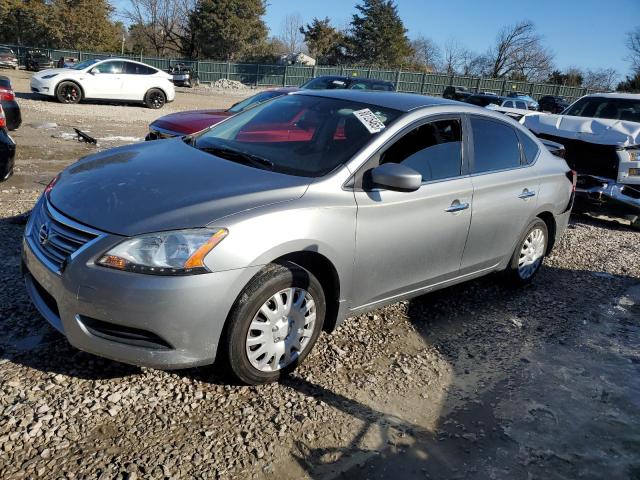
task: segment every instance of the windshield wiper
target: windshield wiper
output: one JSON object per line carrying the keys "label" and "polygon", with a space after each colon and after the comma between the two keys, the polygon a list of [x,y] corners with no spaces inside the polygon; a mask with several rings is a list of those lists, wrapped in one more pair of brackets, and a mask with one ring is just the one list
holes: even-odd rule
{"label": "windshield wiper", "polygon": [[261,167],[265,167],[272,170],[274,166],[273,162],[265,158],[246,152],[223,147],[195,147],[205,152],[213,154],[232,161]]}

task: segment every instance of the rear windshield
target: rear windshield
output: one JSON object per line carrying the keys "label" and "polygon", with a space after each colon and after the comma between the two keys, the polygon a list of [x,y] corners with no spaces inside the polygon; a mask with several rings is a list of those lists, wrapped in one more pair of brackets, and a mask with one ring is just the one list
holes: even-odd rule
{"label": "rear windshield", "polygon": [[611,98],[603,97],[583,97],[570,106],[564,113],[564,115],[583,117],[609,119],[640,122],[640,99]]}
{"label": "rear windshield", "polygon": [[0,77],[0,88],[9,89],[11,89],[11,84],[10,80],[6,77]]}
{"label": "rear windshield", "polygon": [[330,89],[347,89],[347,82],[343,79],[331,77],[318,77],[313,79],[312,79],[302,85],[300,88],[305,89],[319,90]]}
{"label": "rear windshield", "polygon": [[186,141],[194,147],[228,160],[241,162],[251,166],[299,176],[318,177],[327,174],[348,160],[401,115],[400,111],[351,101],[297,94],[285,95],[242,112]]}

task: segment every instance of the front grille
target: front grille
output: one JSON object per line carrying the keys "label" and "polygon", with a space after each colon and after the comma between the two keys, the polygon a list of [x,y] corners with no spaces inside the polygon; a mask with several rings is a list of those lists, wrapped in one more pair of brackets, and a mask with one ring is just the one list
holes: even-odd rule
{"label": "front grille", "polygon": [[69,257],[88,242],[94,239],[98,236],[97,232],[93,232],[88,228],[84,228],[55,211],[44,199],[32,214],[33,218],[30,233],[31,244],[57,271],[61,271]]}

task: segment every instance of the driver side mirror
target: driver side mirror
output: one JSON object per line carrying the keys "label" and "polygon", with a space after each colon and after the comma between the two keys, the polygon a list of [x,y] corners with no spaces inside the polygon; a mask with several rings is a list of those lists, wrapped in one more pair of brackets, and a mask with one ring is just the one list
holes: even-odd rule
{"label": "driver side mirror", "polygon": [[88,72],[93,75],[101,74],[100,73],[100,71],[98,69],[94,68]]}
{"label": "driver side mirror", "polygon": [[378,187],[394,191],[409,192],[418,190],[422,183],[422,175],[413,169],[396,163],[385,163],[371,170],[371,180],[374,187]]}

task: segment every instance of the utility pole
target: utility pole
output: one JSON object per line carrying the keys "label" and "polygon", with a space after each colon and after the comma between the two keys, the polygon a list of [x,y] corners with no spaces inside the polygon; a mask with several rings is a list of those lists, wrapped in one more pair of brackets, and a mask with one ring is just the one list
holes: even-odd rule
{"label": "utility pole", "polygon": [[122,42],[121,51],[121,55],[124,55],[125,39],[125,35],[123,32],[122,37]]}

